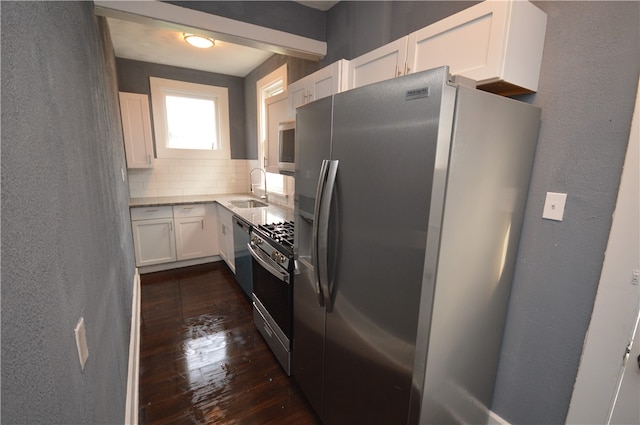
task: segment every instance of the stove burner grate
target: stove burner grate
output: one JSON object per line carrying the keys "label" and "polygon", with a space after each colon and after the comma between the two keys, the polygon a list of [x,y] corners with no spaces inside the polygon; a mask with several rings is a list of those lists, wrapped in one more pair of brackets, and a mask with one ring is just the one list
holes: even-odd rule
{"label": "stove burner grate", "polygon": [[294,237],[294,222],[279,222],[281,223],[276,223],[264,225],[259,225],[258,228],[264,232],[269,238],[285,247],[286,249],[291,250],[293,249]]}

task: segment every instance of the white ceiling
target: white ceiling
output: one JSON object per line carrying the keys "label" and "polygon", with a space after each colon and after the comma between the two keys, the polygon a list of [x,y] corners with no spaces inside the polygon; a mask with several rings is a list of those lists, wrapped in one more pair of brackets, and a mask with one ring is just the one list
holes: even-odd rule
{"label": "white ceiling", "polygon": [[167,29],[157,26],[150,26],[143,24],[111,18],[107,18],[116,57],[187,68],[241,77],[245,76],[274,53],[226,42],[217,41],[214,47],[207,49],[200,49],[191,46],[184,41],[182,32]]}
{"label": "white ceiling", "polygon": [[[122,58],[174,66],[241,77],[245,76],[274,53],[254,48],[217,40],[214,47],[207,49],[201,49],[193,47],[184,42],[182,32],[165,28],[160,25],[154,26],[108,17],[107,19],[116,56]],[[339,1],[314,1],[298,1],[298,3],[321,10],[327,10]]]}

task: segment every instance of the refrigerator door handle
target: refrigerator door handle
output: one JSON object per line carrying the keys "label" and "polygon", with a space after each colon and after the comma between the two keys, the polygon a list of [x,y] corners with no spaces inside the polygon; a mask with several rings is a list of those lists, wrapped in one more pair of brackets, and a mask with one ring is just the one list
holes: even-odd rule
{"label": "refrigerator door handle", "polygon": [[324,306],[324,298],[321,287],[320,282],[318,255],[318,241],[319,221],[319,217],[327,171],[328,171],[329,160],[323,160],[321,166],[316,192],[314,211],[314,218],[312,226],[312,255],[314,271],[313,273],[314,277],[316,295],[320,306]]}
{"label": "refrigerator door handle", "polygon": [[320,206],[318,230],[318,255],[317,259],[318,267],[318,274],[320,278],[321,290],[324,297],[324,303],[329,313],[331,310],[331,297],[329,287],[328,252],[329,224],[330,211],[332,199],[338,168],[339,160],[330,160],[328,164],[327,176]]}

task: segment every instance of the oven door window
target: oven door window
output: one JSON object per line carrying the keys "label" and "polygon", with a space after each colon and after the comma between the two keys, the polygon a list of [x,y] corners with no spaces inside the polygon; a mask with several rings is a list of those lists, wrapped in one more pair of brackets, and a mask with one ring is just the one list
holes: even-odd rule
{"label": "oven door window", "polygon": [[253,291],[254,295],[263,305],[285,335],[291,340],[292,330],[291,311],[292,313],[292,285],[282,281],[274,276],[258,264],[255,259],[252,259],[253,277]]}

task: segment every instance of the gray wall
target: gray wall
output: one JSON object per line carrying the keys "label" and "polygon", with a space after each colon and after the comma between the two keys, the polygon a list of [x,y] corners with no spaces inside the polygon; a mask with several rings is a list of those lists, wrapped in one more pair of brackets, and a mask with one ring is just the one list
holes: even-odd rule
{"label": "gray wall", "polygon": [[261,26],[267,27],[318,40],[325,41],[325,13],[319,10],[307,7],[292,1],[184,1],[167,1],[167,3],[208,13]]}
{"label": "gray wall", "polygon": [[116,58],[119,90],[127,92],[150,94],[149,76],[216,86],[228,88],[229,104],[231,159],[246,159],[248,146],[245,124],[246,120],[245,113],[244,78],[196,70],[133,60]]}
{"label": "gray wall", "polygon": [[[1,348],[2,358],[1,405],[2,423],[74,423],[123,423],[125,403],[134,255],[128,209],[128,188],[121,178],[121,168],[126,168],[118,107],[113,54],[107,33],[93,15],[93,5],[89,2],[1,2],[2,58],[1,98],[2,102],[2,195]],[[84,317],[90,354],[84,372],[80,367],[74,336],[74,328],[80,316]]]}
{"label": "gray wall", "polygon": [[[533,3],[548,14],[548,22],[538,93],[519,98],[542,108],[542,121],[516,269],[493,405],[493,410],[511,423],[560,424],[565,420],[596,293],[627,145],[640,67],[640,2],[577,2],[543,1]],[[467,7],[470,3],[450,2],[343,2],[329,10],[327,18],[328,56],[322,63],[327,64],[343,57],[350,59]],[[556,222],[540,219],[546,191],[568,193],[564,222]]]}
{"label": "gray wall", "polygon": [[[548,22],[538,94],[521,97],[526,101],[542,107],[542,122],[511,299],[494,402],[494,410],[514,423],[564,423],[595,298],[614,210],[628,140],[640,69],[640,2],[566,2],[544,1],[533,3],[548,14]],[[540,219],[546,191],[568,193],[564,222],[557,222]]]}
{"label": "gray wall", "polygon": [[467,1],[341,1],[329,10],[327,14],[327,41],[328,47],[327,56],[321,61],[321,65],[328,65],[340,59],[352,59],[383,45],[396,40],[414,31],[467,8],[476,3]]}

